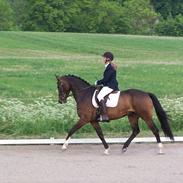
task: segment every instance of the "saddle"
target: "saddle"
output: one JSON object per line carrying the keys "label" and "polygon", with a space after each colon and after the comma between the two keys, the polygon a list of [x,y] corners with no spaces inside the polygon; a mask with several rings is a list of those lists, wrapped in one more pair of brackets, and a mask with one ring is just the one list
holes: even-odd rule
{"label": "saddle", "polygon": [[[104,101],[106,102],[106,106],[109,107],[116,107],[118,104],[120,93],[120,91],[113,91],[104,97]],[[95,108],[99,108],[99,102],[97,96],[102,88],[104,86],[97,86],[97,88],[94,92],[92,99],[92,104]]]}

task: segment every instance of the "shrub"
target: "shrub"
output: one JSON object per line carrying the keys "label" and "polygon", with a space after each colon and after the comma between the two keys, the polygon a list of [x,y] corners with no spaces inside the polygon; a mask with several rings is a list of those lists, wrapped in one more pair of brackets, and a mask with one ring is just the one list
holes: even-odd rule
{"label": "shrub", "polygon": [[162,20],[162,21],[158,23],[155,29],[155,30],[158,35],[173,36],[183,36],[183,17],[182,15],[178,15],[174,18],[171,17],[166,20]]}

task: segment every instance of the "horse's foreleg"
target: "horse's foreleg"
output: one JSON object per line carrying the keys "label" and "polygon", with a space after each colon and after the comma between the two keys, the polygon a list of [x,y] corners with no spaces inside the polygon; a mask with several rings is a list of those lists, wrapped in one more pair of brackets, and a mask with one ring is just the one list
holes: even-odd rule
{"label": "horse's foreleg", "polygon": [[140,131],[139,129],[138,122],[138,116],[135,114],[132,114],[128,115],[128,118],[132,128],[132,133],[130,137],[128,139],[124,144],[122,150],[122,152],[124,152],[128,149],[127,148],[131,142],[137,135]]}
{"label": "horse's foreleg", "polygon": [[63,150],[67,149],[68,144],[69,140],[74,133],[84,125],[86,124],[86,122],[80,119],[69,131],[64,143],[62,147]]}
{"label": "horse's foreleg", "polygon": [[98,122],[91,122],[92,125],[96,131],[97,134],[101,140],[103,144],[105,149],[104,154],[108,155],[109,153],[109,147],[106,141],[105,141],[103,133],[101,128]]}

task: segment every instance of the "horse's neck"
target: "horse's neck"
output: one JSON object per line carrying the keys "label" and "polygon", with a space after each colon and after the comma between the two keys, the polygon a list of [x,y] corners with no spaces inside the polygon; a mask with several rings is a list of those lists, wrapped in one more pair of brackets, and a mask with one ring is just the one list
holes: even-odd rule
{"label": "horse's neck", "polygon": [[70,80],[71,90],[73,90],[73,92],[76,91],[76,92],[80,90],[84,89],[90,86],[90,85],[84,82],[85,81],[79,81],[81,80],[77,81],[78,80],[72,80],[71,82]]}
{"label": "horse's neck", "polygon": [[75,80],[74,82],[74,80],[70,82],[71,88],[71,90],[76,101],[77,102],[81,101],[82,99],[83,101],[83,96],[86,95],[87,91],[89,95],[89,90],[91,86],[92,89],[92,86],[88,84],[83,81],[77,80],[77,81]]}

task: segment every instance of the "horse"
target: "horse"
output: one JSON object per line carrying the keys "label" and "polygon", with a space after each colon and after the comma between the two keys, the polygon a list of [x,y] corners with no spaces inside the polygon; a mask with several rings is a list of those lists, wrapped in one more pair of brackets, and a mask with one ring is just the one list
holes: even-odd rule
{"label": "horse", "polygon": [[[125,152],[133,139],[138,135],[140,131],[138,123],[139,118],[143,119],[147,125],[154,135],[158,144],[159,153],[163,153],[163,145],[160,138],[159,131],[152,119],[153,113],[153,108],[154,108],[161,125],[161,127],[165,135],[173,141],[174,137],[171,128],[170,128],[168,116],[166,112],[162,107],[158,99],[154,94],[135,89],[127,89],[129,90],[120,91],[119,101],[117,106],[112,108],[107,108],[107,113],[110,120],[114,120],[127,116],[132,129],[132,132],[130,136],[124,144],[122,148],[122,152]],[[64,75],[62,76],[56,76],[58,92],[58,102],[62,104],[67,102],[67,98],[71,95],[70,92],[71,92],[76,102],[77,108],[77,112],[79,119],[75,125],[70,129],[64,143],[63,144],[62,149],[67,149],[69,140],[75,132],[89,122],[93,126],[98,136],[101,140],[104,147],[104,154],[109,154],[109,146],[105,139],[101,128],[98,121],[96,119],[97,110],[92,104],[92,97],[96,89],[96,85],[91,85],[85,80],[77,76],[73,75]]]}

